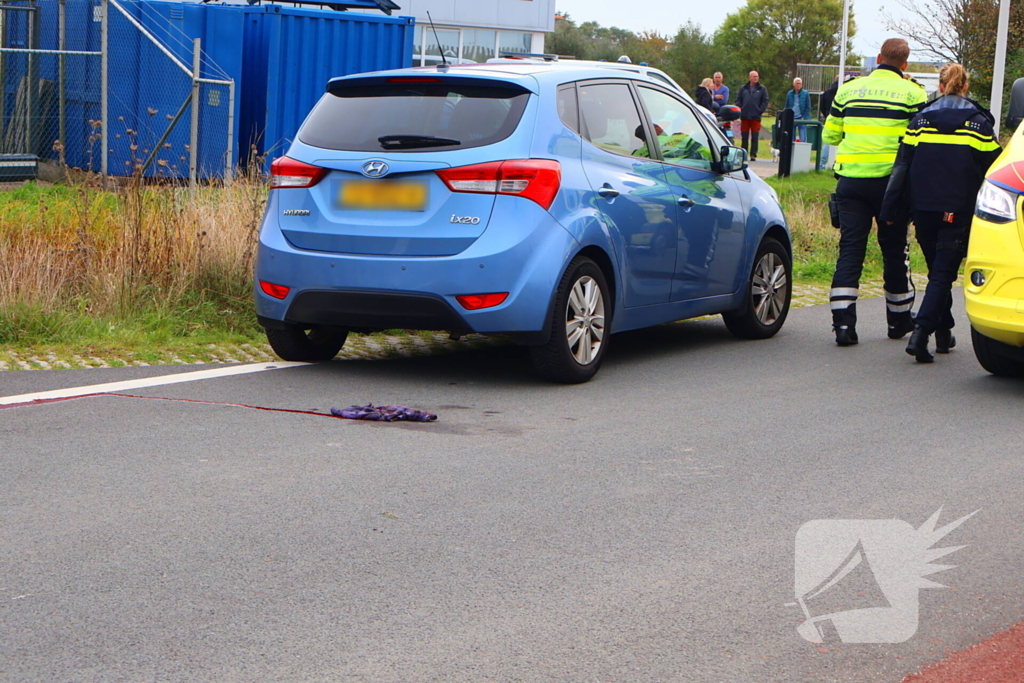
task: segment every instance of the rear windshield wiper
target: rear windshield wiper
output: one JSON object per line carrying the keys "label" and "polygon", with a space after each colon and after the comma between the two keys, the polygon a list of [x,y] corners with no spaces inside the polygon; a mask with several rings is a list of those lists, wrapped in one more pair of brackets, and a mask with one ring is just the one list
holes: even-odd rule
{"label": "rear windshield wiper", "polygon": [[377,138],[384,149],[442,146],[457,145],[462,141],[449,138],[421,135],[388,135]]}

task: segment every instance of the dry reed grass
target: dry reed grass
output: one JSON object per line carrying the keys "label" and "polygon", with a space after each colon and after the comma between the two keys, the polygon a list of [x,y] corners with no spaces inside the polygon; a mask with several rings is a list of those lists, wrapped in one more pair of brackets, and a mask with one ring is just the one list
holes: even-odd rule
{"label": "dry reed grass", "polygon": [[788,223],[791,231],[794,252],[797,258],[806,260],[825,256],[830,259],[837,253],[839,238],[839,231],[832,227],[826,201],[816,193],[794,192],[787,197],[784,204]]}
{"label": "dry reed grass", "polygon": [[0,313],[22,310],[51,313],[73,309],[97,316],[120,316],[153,304],[173,306],[187,296],[206,293],[228,297],[245,298],[249,290],[257,235],[267,192],[259,178],[242,178],[229,187],[203,187],[192,191],[184,187],[142,185],[136,181],[108,193],[89,182],[51,192],[40,192],[35,202],[10,202],[0,208]]}

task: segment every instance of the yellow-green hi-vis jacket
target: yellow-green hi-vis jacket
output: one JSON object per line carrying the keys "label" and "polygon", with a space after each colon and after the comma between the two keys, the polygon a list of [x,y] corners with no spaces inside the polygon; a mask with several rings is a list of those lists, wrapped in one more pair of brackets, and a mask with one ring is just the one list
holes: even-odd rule
{"label": "yellow-green hi-vis jacket", "polygon": [[834,170],[838,175],[854,178],[876,178],[890,175],[903,136],[910,120],[927,101],[925,89],[914,81],[905,79],[893,69],[881,66],[867,76],[848,81],[839,88],[824,127],[823,142],[838,146]]}

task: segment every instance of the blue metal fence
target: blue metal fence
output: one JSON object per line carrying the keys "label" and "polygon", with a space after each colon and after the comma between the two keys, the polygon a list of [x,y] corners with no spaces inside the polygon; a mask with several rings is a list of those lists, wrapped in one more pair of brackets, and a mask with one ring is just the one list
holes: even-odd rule
{"label": "blue metal fence", "polygon": [[[413,18],[266,5],[252,7],[157,0],[118,0],[124,12],[108,7],[108,168],[111,175],[133,175],[151,154],[155,161],[145,175],[187,176],[191,148],[189,116],[182,117],[161,143],[175,115],[192,92],[193,38],[202,41],[198,78],[235,81],[234,115],[229,117],[227,89],[214,83],[198,85],[198,164],[200,176],[217,177],[253,153],[268,159],[282,155],[331,77],[410,66],[414,32]],[[99,171],[101,167],[101,0],[6,0],[0,37],[0,99],[0,153],[32,153],[44,161]],[[228,140],[235,141],[229,156]]]}

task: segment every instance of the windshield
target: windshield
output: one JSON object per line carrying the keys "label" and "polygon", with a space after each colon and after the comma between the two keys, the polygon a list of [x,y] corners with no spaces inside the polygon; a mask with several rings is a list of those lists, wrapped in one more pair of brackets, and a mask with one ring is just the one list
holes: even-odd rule
{"label": "windshield", "polygon": [[322,97],[297,134],[302,143],[321,148],[364,152],[443,150],[480,147],[504,140],[516,129],[530,93],[507,88],[443,83],[416,83],[347,87],[340,87]]}

